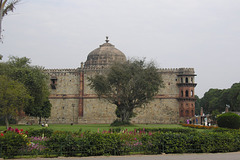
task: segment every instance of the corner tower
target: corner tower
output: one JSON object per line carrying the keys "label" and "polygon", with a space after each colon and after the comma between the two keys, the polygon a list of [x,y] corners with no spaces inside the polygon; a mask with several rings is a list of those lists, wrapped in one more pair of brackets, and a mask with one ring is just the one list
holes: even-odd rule
{"label": "corner tower", "polygon": [[179,90],[179,99],[178,97],[179,105],[179,116],[184,119],[194,117],[195,113],[195,100],[196,102],[194,90],[197,84],[196,84],[194,79],[196,75],[195,73],[194,75],[194,69],[190,68],[179,68],[178,81],[177,86],[178,84]]}

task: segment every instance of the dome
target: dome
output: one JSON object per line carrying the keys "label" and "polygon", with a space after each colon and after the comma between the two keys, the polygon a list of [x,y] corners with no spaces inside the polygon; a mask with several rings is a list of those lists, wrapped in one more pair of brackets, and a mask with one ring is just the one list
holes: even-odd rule
{"label": "dome", "polygon": [[85,63],[84,69],[85,68],[92,68],[97,69],[105,68],[114,63],[115,62],[121,62],[126,61],[126,56],[119,50],[115,48],[115,46],[110,43],[109,42],[108,37],[106,37],[106,43],[100,45],[100,47],[94,50],[88,54],[87,60]]}

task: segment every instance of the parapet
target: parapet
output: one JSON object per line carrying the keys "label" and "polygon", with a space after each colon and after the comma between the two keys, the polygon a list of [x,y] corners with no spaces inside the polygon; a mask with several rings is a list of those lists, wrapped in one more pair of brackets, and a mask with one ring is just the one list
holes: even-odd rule
{"label": "parapet", "polygon": [[44,72],[66,72],[64,73],[69,72],[78,72],[78,69],[44,69]]}
{"label": "parapet", "polygon": [[195,73],[194,68],[162,68],[158,69],[158,72],[161,73],[174,73],[178,75],[194,75],[195,77]]}

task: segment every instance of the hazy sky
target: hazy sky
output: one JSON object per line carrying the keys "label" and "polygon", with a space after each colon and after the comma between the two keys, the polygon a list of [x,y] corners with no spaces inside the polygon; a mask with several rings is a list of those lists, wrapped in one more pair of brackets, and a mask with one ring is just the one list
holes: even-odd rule
{"label": "hazy sky", "polygon": [[230,88],[232,84],[240,82],[240,52],[240,0],[23,0],[20,4],[16,6],[15,12],[10,14],[4,18],[3,23],[4,35],[3,44],[0,44],[0,53],[4,56],[3,60],[6,61],[10,55],[21,57],[25,56],[31,59],[33,65],[43,66],[46,68],[75,68],[79,67],[81,62],[85,62],[88,54],[93,50],[105,42],[105,36],[109,36],[110,42],[128,57],[145,57],[149,60],[154,60],[161,68],[195,68],[197,85],[195,94],[201,96],[211,88]]}

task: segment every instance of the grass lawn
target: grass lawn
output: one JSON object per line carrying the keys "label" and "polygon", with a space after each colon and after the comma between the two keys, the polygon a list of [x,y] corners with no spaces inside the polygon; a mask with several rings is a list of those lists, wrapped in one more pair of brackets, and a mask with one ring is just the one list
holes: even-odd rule
{"label": "grass lawn", "polygon": [[[49,124],[49,128],[53,129],[55,131],[73,131],[71,132],[79,131],[81,128],[83,132],[84,131],[90,131],[97,132],[98,130],[98,128],[100,132],[104,130],[110,130],[108,129],[113,128],[115,127],[111,127],[110,124],[76,124],[72,125],[68,124]],[[183,128],[181,125],[175,124],[135,124],[135,125],[123,127],[121,127],[119,128],[126,129],[129,131],[133,131],[136,128],[180,128],[178,127]],[[43,127],[40,125],[9,125],[13,128],[24,129],[22,130],[26,131],[32,128],[33,129],[40,129]],[[0,126],[0,131],[2,131],[6,129],[6,127],[4,126]]]}

